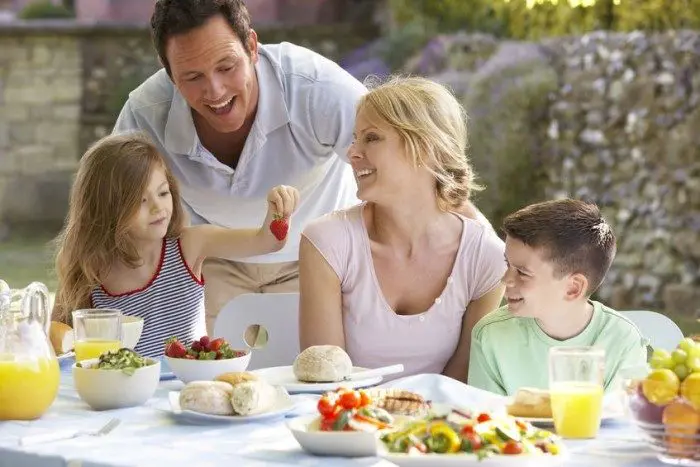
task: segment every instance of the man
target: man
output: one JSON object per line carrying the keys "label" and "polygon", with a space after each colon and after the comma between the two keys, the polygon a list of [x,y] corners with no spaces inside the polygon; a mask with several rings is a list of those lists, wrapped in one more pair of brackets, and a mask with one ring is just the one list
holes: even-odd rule
{"label": "man", "polygon": [[308,222],[329,212],[356,204],[356,182],[345,155],[352,141],[356,101],[367,89],[335,63],[307,49],[287,43],[259,45],[243,0],[158,0],[151,21],[153,40],[164,68],[157,72],[131,93],[120,114],[114,132],[141,130],[147,132],[158,145],[181,185],[182,201],[194,223],[210,223],[235,228],[260,225],[266,212],[266,193],[275,185],[292,185],[300,191],[301,201],[290,228],[287,246],[278,252],[241,261],[207,260],[203,269],[208,333],[212,333],[215,319],[223,305],[239,294],[255,292],[268,293],[298,291],[298,250],[300,233]]}

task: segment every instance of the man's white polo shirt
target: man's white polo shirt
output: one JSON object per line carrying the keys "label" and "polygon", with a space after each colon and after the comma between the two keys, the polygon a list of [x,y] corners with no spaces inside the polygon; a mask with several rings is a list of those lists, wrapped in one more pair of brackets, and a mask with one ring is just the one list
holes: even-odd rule
{"label": "man's white polo shirt", "polygon": [[281,251],[243,260],[255,263],[273,263],[297,260],[301,232],[308,222],[327,213],[357,204],[356,183],[346,155],[352,140],[357,100],[367,91],[364,86],[335,63],[312,51],[289,43],[260,46],[256,70],[260,88],[257,115],[235,170],[220,162],[200,144],[192,119],[191,109],[162,68],[131,93],[119,116],[113,132],[144,130],[159,147],[180,184],[183,204],[190,213],[193,224],[208,223],[234,228],[253,228],[261,225],[267,212],[266,195],[272,187],[282,184],[296,187],[300,192],[300,205],[293,216],[287,244]]}

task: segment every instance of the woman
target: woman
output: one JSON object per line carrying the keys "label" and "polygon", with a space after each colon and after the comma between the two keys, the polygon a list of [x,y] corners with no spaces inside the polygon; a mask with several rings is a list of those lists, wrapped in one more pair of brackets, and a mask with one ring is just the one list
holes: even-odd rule
{"label": "woman", "polygon": [[404,374],[441,373],[466,383],[472,326],[484,315],[498,306],[504,294],[500,281],[505,271],[503,243],[489,227],[453,212],[463,206],[477,186],[465,153],[467,142],[466,117],[464,110],[451,93],[440,84],[421,78],[403,78],[390,81],[370,91],[358,104],[354,140],[349,155],[357,180],[360,205],[329,214],[308,225],[303,234],[300,247],[300,344],[302,349],[312,345],[329,344],[345,348],[356,366],[373,367],[402,363],[405,368]]}

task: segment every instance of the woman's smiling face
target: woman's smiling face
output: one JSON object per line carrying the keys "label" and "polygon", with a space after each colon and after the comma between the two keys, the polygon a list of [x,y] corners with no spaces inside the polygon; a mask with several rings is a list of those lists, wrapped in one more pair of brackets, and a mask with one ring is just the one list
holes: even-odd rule
{"label": "woman's smiling face", "polygon": [[392,127],[373,114],[370,109],[366,108],[357,113],[353,143],[350,148],[349,153],[350,162],[353,168],[358,186],[358,196],[362,201],[379,202],[390,202],[412,185],[412,181],[416,176],[417,172],[406,156],[405,147],[400,134]]}

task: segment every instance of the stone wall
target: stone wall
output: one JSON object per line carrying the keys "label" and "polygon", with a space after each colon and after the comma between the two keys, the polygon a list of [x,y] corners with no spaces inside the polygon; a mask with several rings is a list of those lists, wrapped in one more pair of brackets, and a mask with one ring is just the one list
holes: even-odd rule
{"label": "stone wall", "polygon": [[649,36],[639,34],[591,34],[582,39],[568,39],[554,44],[559,85],[551,107],[545,149],[548,185],[546,192],[549,197],[567,195],[594,200],[600,205],[617,233],[619,253],[600,295],[615,305],[662,306],[671,311],[694,314],[700,313],[700,134],[700,38],[698,32],[681,31]]}
{"label": "stone wall", "polygon": [[[148,30],[141,26],[107,25],[98,26],[66,21],[34,21],[0,25],[0,224],[33,223],[60,225],[65,215],[71,178],[80,156],[91,142],[109,132],[130,90],[160,67],[152,47]],[[336,24],[331,26],[308,26],[297,29],[258,29],[261,42],[270,43],[289,41],[311,48],[334,60],[377,36],[374,26]]]}
{"label": "stone wall", "polygon": [[38,33],[21,37],[0,35],[0,221],[24,220],[33,221],[46,219],[50,222],[57,222],[66,210],[68,181],[74,169],[80,150],[79,142],[82,88],[81,82],[82,62],[78,38],[70,35],[56,35],[48,33]]}
{"label": "stone wall", "polygon": [[[470,156],[487,189],[477,195],[476,202],[497,227],[505,215],[531,202],[567,196],[594,201],[599,204],[618,237],[618,256],[597,296],[619,309],[643,308],[659,309],[683,315],[700,317],[700,104],[700,32],[679,31],[653,35],[596,33],[578,37],[552,39],[537,43],[500,42],[490,36],[461,34],[433,39],[404,65],[403,72],[427,75],[450,85],[463,101],[470,116]],[[379,70],[382,64],[370,63]]]}

